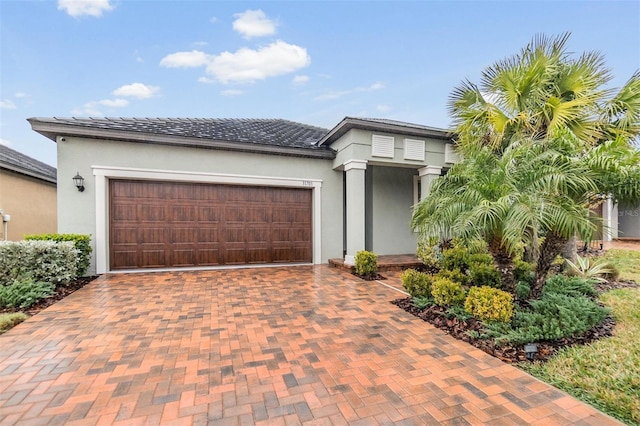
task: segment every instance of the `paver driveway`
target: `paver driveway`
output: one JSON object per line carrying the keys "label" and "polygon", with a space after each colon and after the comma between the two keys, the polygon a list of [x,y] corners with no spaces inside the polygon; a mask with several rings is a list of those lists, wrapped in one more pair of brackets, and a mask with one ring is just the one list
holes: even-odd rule
{"label": "paver driveway", "polygon": [[614,420],[472,347],[458,341],[388,303],[401,294],[374,282],[366,282],[326,266],[297,267],[189,272],[106,275],[0,337],[0,424],[256,424],[394,424],[616,424]]}

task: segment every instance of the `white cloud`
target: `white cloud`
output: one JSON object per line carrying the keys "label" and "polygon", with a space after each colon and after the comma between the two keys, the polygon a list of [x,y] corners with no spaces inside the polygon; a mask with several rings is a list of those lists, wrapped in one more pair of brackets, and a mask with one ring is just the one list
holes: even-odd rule
{"label": "white cloud", "polygon": [[114,6],[110,4],[110,0],[58,0],[58,10],[64,10],[69,16],[76,17],[87,15],[97,17],[102,16],[103,12],[112,10]]}
{"label": "white cloud", "polygon": [[26,98],[28,95],[26,93],[22,92],[18,92],[14,94],[15,98],[21,99],[22,98]]}
{"label": "white cloud", "polygon": [[219,93],[223,96],[238,96],[244,94],[244,91],[236,89],[230,89],[222,91]]}
{"label": "white cloud", "polygon": [[118,98],[116,99],[106,99],[98,101],[97,103],[101,105],[109,107],[120,108],[125,107],[129,105],[129,101],[125,99]]}
{"label": "white cloud", "polygon": [[159,87],[153,86],[149,86],[142,83],[137,82],[131,84],[122,86],[112,92],[113,96],[132,97],[138,99],[145,99],[150,98],[156,95],[160,91]]}
{"label": "white cloud", "polygon": [[201,51],[193,50],[189,52],[177,52],[166,56],[160,61],[160,66],[171,68],[187,68],[205,66],[210,62],[211,56]]}
{"label": "white cloud", "polygon": [[332,100],[340,98],[351,94],[358,93],[376,91],[385,88],[384,84],[380,82],[375,82],[369,86],[363,87],[358,87],[346,90],[340,91],[330,91],[324,94],[317,96],[314,100]]}
{"label": "white cloud", "polygon": [[216,23],[220,21],[219,20],[217,17],[213,16],[212,16],[209,21],[212,23]]}
{"label": "white cloud", "polygon": [[0,138],[0,145],[3,145],[9,147],[12,145],[10,141],[2,138]]}
{"label": "white cloud", "polygon": [[88,102],[80,108],[73,109],[71,112],[74,116],[101,116],[105,115],[97,108],[97,102]]}
{"label": "white cloud", "polygon": [[205,41],[197,41],[192,43],[194,46],[201,47],[207,46],[209,43]]}
{"label": "white cloud", "polygon": [[14,102],[8,99],[2,99],[4,100],[0,100],[0,108],[3,109],[16,109],[16,106]]}
{"label": "white cloud", "polygon": [[257,50],[243,48],[233,53],[229,52],[223,52],[213,58],[207,67],[207,73],[213,76],[219,81],[225,84],[231,82],[250,82],[293,72],[310,64],[310,57],[305,48],[287,43],[279,40]]}
{"label": "white cloud", "polygon": [[258,9],[259,10],[248,10],[242,13],[238,13],[234,15],[237,19],[233,23],[233,29],[241,34],[246,38],[266,36],[275,34],[276,30],[276,23],[268,18],[264,12]]}
{"label": "white cloud", "polygon": [[305,84],[310,80],[309,76],[305,75],[295,75],[293,79],[293,84],[296,85],[301,85]]}
{"label": "white cloud", "polygon": [[383,104],[380,104],[376,106],[376,111],[383,113],[389,112],[392,109],[391,106]]}

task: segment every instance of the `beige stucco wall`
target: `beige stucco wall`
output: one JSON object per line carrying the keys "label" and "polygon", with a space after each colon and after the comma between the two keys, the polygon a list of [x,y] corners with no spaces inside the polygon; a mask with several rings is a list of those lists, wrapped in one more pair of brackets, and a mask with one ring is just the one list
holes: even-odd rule
{"label": "beige stucco wall", "polygon": [[[22,240],[25,234],[55,233],[57,229],[56,188],[55,184],[45,182],[6,170],[0,170],[0,209],[12,217],[7,227],[7,240]],[[0,220],[0,240],[5,240],[4,227]]]}

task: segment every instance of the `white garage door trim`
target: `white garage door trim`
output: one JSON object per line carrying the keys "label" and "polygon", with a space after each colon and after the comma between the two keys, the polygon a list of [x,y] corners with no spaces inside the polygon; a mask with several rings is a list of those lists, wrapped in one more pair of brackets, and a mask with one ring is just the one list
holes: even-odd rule
{"label": "white garage door trim", "polygon": [[108,212],[108,179],[113,179],[127,178],[143,180],[229,184],[278,187],[312,188],[312,195],[313,261],[314,265],[322,263],[321,254],[321,193],[322,179],[274,177],[194,172],[151,169],[128,168],[94,165],[92,167],[95,178],[96,210],[96,233],[95,237],[96,251],[96,272],[100,274],[109,272]]}

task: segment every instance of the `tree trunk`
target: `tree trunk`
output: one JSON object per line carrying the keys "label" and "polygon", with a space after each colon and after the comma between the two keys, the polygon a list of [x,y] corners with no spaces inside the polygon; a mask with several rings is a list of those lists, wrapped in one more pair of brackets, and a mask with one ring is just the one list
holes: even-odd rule
{"label": "tree trunk", "polygon": [[560,254],[562,249],[567,243],[567,238],[559,236],[553,232],[548,232],[542,245],[540,251],[540,255],[536,266],[534,283],[531,289],[531,298],[536,299],[540,298],[548,273],[555,258]]}
{"label": "tree trunk", "polygon": [[497,238],[490,242],[488,247],[494,259],[497,268],[501,276],[503,290],[508,292],[515,296],[515,276],[514,272],[515,268],[513,258],[506,253],[501,244]]}
{"label": "tree trunk", "polygon": [[574,263],[576,262],[577,252],[577,235],[574,234],[567,242],[562,249],[562,257],[569,260]]}

